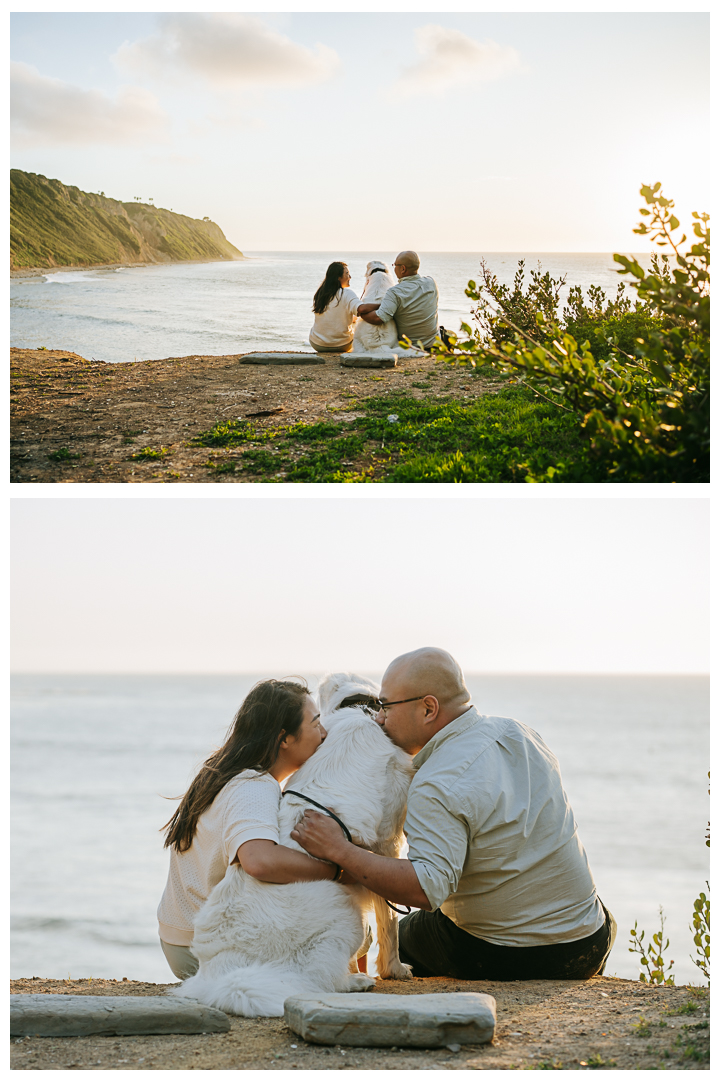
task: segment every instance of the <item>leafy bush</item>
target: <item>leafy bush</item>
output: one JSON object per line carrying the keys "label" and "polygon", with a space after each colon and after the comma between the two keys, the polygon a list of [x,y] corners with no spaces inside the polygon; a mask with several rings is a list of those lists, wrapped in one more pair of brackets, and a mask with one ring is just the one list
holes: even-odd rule
{"label": "leafy bush", "polygon": [[[639,212],[650,221],[640,223],[635,232],[672,251],[672,256],[654,254],[649,274],[633,258],[615,254],[619,274],[629,274],[638,299],[633,309],[622,288],[611,302],[599,288],[590,289],[586,305],[580,289],[572,289],[562,320],[558,318],[559,289],[565,281],[535,272],[525,293],[522,262],[512,290],[499,284],[483,265],[481,286],[470,280],[465,294],[478,303],[474,313],[476,330],[463,322],[464,339],[453,338],[454,351],[438,345],[436,353],[450,361],[487,364],[504,373],[514,373],[539,395],[579,417],[596,460],[606,468],[608,478],[620,482],[709,482],[709,215],[693,213],[695,242],[684,252],[687,237],[673,238],[680,225],[673,213],[674,203],[662,195],[660,183],[639,189],[647,204]],[[585,479],[582,475],[573,476],[574,461],[561,461],[543,480]]]}

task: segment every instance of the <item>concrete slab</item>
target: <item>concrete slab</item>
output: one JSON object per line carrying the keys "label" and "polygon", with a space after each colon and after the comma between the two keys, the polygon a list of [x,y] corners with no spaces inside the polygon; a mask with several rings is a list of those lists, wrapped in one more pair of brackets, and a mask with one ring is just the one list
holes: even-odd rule
{"label": "concrete slab", "polygon": [[419,995],[373,994],[361,993],[309,995],[292,996],[285,1001],[284,1018],[290,1028],[308,1042],[336,1045],[361,1046],[394,1046],[435,1047],[491,1042],[494,1034],[496,1019],[496,1003],[492,996],[480,993],[462,992]]}
{"label": "concrete slab", "polygon": [[239,362],[242,364],[275,365],[317,365],[326,363],[326,356],[335,359],[341,354],[325,354],[321,356],[314,352],[258,352],[244,355]]}
{"label": "concrete slab", "polygon": [[11,1036],[62,1036],[107,1035],[189,1034],[229,1031],[230,1027],[229,1017],[223,1012],[191,1001],[167,997],[93,996],[43,994],[13,994],[10,998]]}

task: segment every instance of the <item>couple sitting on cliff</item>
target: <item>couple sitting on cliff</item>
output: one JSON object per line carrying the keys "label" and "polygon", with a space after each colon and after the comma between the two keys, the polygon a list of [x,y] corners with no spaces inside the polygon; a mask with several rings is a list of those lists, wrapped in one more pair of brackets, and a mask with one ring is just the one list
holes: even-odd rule
{"label": "couple sitting on cliff", "polygon": [[[309,336],[310,345],[319,353],[351,352],[390,356],[393,349],[397,350],[399,338],[407,337],[420,353],[439,337],[437,287],[433,278],[419,275],[419,256],[413,251],[402,251],[393,264],[398,283],[393,286],[388,267],[382,261],[370,261],[367,266],[365,287],[361,298],[349,287],[351,277],[346,263],[338,261],[331,263],[313,301],[315,320]],[[417,350],[406,350],[406,354],[417,355]]]}

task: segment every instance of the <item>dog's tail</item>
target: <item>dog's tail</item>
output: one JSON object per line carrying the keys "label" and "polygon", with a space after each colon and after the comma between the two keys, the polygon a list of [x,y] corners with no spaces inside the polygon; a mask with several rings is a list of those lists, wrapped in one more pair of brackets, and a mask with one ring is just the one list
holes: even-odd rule
{"label": "dog's tail", "polygon": [[311,980],[299,973],[280,964],[251,964],[241,968],[234,968],[222,974],[212,975],[206,972],[200,972],[169,991],[174,995],[193,999],[231,1014],[249,1017],[280,1017],[284,1015],[284,1003],[287,998],[296,994],[317,992],[320,988],[312,984]]}

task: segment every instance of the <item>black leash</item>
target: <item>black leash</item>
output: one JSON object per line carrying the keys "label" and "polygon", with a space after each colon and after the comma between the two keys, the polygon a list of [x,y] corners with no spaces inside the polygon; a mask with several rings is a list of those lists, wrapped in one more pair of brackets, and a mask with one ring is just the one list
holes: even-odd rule
{"label": "black leash", "polygon": [[[292,789],[287,789],[283,792],[283,796],[287,794],[292,794],[313,805],[325,813],[338,823],[349,842],[353,843],[350,832],[344,822],[328,808],[318,802],[303,794]],[[384,901],[391,909],[400,914],[409,914],[411,909],[407,906],[404,910],[395,906],[387,900]]]}
{"label": "black leash", "polygon": [[352,843],[352,838],[350,832],[344,822],[330,810],[326,807],[312,799],[298,792],[291,789],[286,789],[282,795],[292,794],[313,805],[328,815],[338,823],[343,831],[348,841]]}

